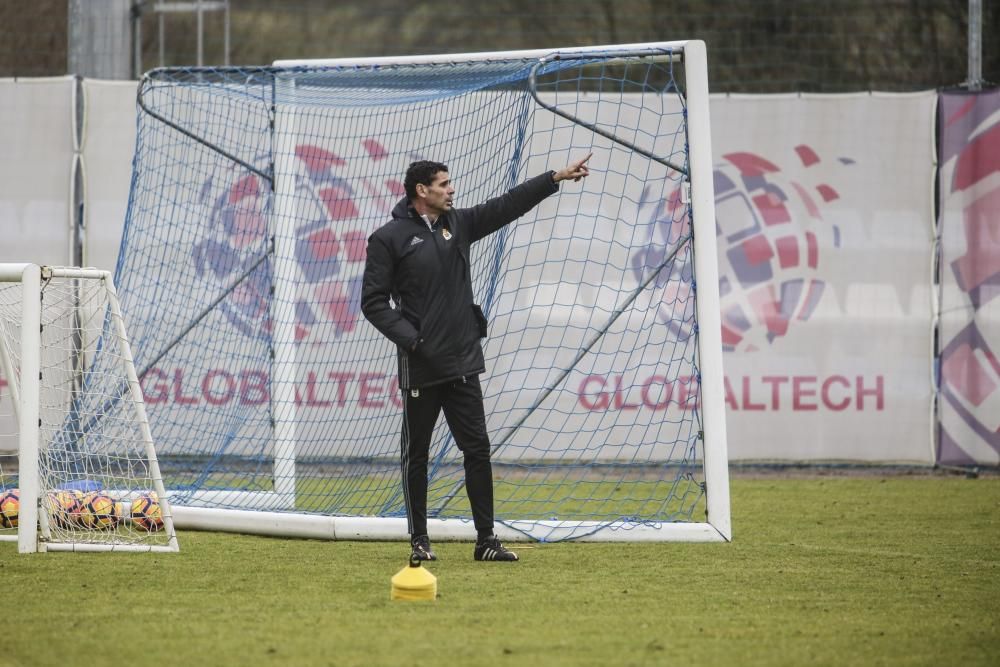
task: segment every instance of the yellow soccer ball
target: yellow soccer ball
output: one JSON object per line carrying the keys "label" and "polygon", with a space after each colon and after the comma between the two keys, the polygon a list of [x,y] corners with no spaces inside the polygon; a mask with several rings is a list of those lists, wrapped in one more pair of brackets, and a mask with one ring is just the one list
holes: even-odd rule
{"label": "yellow soccer ball", "polygon": [[132,523],[135,527],[150,532],[155,532],[163,528],[162,510],[156,494],[151,492],[144,494],[131,502],[130,514]]}
{"label": "yellow soccer ball", "polygon": [[83,493],[77,490],[59,490],[47,493],[49,515],[56,526],[63,529],[68,529],[81,524],[81,514],[83,510]]}
{"label": "yellow soccer ball", "polygon": [[7,528],[13,528],[18,526],[19,511],[20,507],[19,494],[19,489],[8,489],[0,492],[0,527]]}
{"label": "yellow soccer ball", "polygon": [[86,527],[99,530],[110,530],[115,528],[121,520],[121,513],[117,511],[120,505],[110,496],[103,492],[92,492],[85,497],[85,510],[83,514]]}

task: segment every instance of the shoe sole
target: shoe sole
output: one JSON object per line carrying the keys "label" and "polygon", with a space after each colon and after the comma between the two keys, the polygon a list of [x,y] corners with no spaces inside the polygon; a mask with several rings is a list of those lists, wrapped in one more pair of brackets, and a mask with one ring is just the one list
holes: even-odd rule
{"label": "shoe sole", "polygon": [[481,562],[518,562],[518,557],[511,552],[507,552],[513,557],[502,557],[500,558],[496,557],[499,553],[490,554],[489,556],[485,555],[480,555],[474,554],[474,560]]}

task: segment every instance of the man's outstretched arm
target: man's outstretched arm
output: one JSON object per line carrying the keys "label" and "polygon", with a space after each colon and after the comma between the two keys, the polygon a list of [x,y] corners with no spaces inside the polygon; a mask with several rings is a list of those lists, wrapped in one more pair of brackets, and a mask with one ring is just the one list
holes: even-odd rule
{"label": "man's outstretched arm", "polygon": [[546,198],[557,191],[559,182],[570,179],[577,181],[589,175],[589,170],[586,164],[592,154],[588,154],[586,157],[571,163],[562,169],[539,175],[513,188],[505,194],[462,212],[469,216],[470,242],[475,242],[494,232],[525,214]]}

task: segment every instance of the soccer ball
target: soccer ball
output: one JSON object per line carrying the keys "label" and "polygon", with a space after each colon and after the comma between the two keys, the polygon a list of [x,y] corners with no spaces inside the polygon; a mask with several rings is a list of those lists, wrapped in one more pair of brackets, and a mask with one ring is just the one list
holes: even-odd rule
{"label": "soccer ball", "polygon": [[85,496],[84,509],[82,515],[84,527],[100,530],[110,530],[116,527],[121,520],[121,504],[116,502],[112,497],[102,492],[93,492]]}
{"label": "soccer ball", "polygon": [[84,495],[80,490],[57,490],[48,494],[49,511],[53,521],[59,528],[68,529],[82,524],[82,519]]}
{"label": "soccer ball", "polygon": [[144,494],[132,501],[130,513],[132,524],[141,529],[151,532],[160,530],[163,526],[161,506],[155,493]]}
{"label": "soccer ball", "polygon": [[18,521],[20,504],[19,499],[19,489],[4,490],[0,496],[0,527],[7,528],[13,528],[18,526]]}

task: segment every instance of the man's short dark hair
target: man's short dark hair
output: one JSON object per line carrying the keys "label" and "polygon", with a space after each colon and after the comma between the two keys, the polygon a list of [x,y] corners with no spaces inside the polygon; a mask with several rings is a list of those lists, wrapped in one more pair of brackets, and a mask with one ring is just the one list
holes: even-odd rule
{"label": "man's short dark hair", "polygon": [[405,191],[408,199],[412,201],[416,198],[416,186],[418,183],[428,186],[432,183],[437,173],[449,171],[448,167],[444,164],[437,162],[425,160],[421,160],[410,163],[405,175],[404,184]]}

